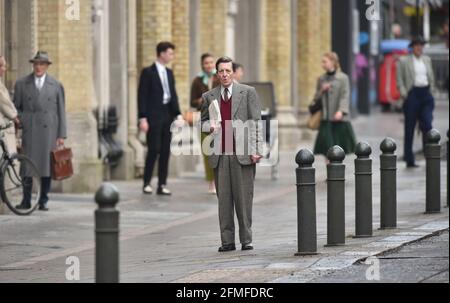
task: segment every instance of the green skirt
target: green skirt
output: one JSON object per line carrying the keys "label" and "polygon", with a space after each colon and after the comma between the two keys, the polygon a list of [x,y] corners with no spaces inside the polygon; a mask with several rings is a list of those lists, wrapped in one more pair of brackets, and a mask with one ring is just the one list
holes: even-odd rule
{"label": "green skirt", "polygon": [[356,144],[356,140],[354,132],[351,123],[346,121],[342,122],[335,122],[323,120],[320,126],[314,149],[314,153],[317,155],[327,155],[328,150],[332,147],[336,145],[340,146],[344,150],[346,154],[350,154],[354,153]]}

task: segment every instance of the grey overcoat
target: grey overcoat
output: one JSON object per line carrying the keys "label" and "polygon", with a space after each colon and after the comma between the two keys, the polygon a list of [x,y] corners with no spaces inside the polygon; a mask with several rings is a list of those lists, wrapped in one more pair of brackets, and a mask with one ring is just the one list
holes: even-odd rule
{"label": "grey overcoat", "polygon": [[51,177],[51,151],[56,148],[56,142],[58,138],[66,139],[66,125],[65,102],[64,89],[61,83],[47,74],[43,87],[40,91],[35,87],[34,74],[32,74],[16,82],[14,94],[14,103],[19,113],[19,118],[23,126],[22,143],[22,153],[32,159],[42,177]]}

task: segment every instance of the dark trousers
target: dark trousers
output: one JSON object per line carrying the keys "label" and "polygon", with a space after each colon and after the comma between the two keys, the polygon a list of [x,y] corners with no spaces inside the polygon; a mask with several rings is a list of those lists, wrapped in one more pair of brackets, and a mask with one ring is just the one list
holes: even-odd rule
{"label": "dark trousers", "polygon": [[435,103],[429,87],[420,88],[415,86],[410,92],[404,104],[405,126],[404,149],[404,160],[409,165],[415,164],[415,157],[413,151],[413,140],[417,121],[419,121],[419,125],[422,132],[423,138],[432,128],[433,114]]}
{"label": "dark trousers", "polygon": [[[39,204],[44,206],[48,203],[49,199],[48,194],[50,190],[51,186],[51,177],[43,177],[45,178],[41,178],[41,194],[39,202]],[[24,177],[23,180],[23,185],[24,195],[23,204],[28,205],[32,204],[31,203],[32,192],[33,184],[33,179],[30,177]]]}
{"label": "dark trousers", "polygon": [[173,121],[168,106],[165,106],[159,121],[149,121],[150,127],[147,137],[147,142],[148,148],[144,176],[144,186],[150,185],[153,174],[153,172],[156,162],[159,157],[158,168],[158,187],[160,187],[167,184],[169,166],[169,162],[171,150],[171,144],[172,136],[170,130],[171,125]]}

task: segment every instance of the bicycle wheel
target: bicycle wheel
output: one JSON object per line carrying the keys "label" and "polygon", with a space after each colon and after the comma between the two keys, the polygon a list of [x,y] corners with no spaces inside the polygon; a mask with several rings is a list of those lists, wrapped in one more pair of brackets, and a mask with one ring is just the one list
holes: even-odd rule
{"label": "bicycle wheel", "polygon": [[[32,214],[37,208],[41,193],[41,178],[35,165],[30,159],[23,155],[15,154],[9,159],[5,161],[1,169],[0,190],[0,194],[2,199],[7,205],[10,210],[14,213],[21,216],[26,216]],[[26,188],[29,188],[28,192],[31,192],[31,197],[25,197]]]}

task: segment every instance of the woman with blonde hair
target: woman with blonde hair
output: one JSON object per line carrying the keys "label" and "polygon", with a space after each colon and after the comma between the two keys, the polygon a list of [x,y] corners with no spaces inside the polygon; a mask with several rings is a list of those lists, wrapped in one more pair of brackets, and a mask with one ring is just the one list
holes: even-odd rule
{"label": "woman with blonde hair", "polygon": [[326,155],[329,149],[336,145],[342,147],[347,154],[353,153],[356,145],[356,141],[353,129],[350,120],[350,83],[349,78],[341,69],[338,55],[334,52],[324,53],[322,60],[322,67],[326,72],[318,78],[316,93],[314,99],[315,104],[321,104],[322,111],[323,115],[315,145],[314,152],[316,154]]}
{"label": "woman with blonde hair", "polygon": [[[11,99],[8,91],[4,84],[0,80],[0,125],[2,126],[9,122],[17,119],[18,113]],[[6,148],[10,154],[17,152],[15,132],[14,126],[4,131],[5,135]],[[0,54],[0,78],[4,78],[3,77],[6,71],[6,61],[4,57]]]}

